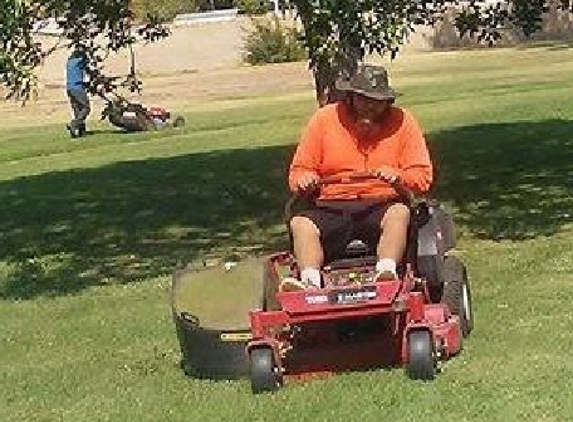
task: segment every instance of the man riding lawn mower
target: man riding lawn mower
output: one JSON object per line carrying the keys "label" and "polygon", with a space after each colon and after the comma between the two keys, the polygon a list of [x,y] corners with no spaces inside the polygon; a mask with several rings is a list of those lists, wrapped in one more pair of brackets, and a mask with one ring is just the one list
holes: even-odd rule
{"label": "man riding lawn mower", "polygon": [[[203,327],[202,316],[192,312],[175,312],[187,372],[200,374],[219,373],[221,369],[250,374],[253,393],[276,390],[289,377],[404,364],[412,379],[432,380],[438,370],[438,362],[460,353],[462,341],[473,329],[470,291],[465,266],[450,252],[456,244],[453,223],[443,207],[434,201],[418,201],[415,197],[427,192],[432,181],[432,165],[422,132],[411,113],[394,105],[395,93],[389,85],[385,68],[362,64],[354,76],[337,80],[336,88],[346,96],[342,100],[319,109],[307,125],[290,166],[289,183],[292,193],[285,214],[292,250],[274,253],[264,260],[262,303],[249,309],[249,334],[236,330],[213,331]],[[212,332],[224,339],[243,337],[246,356],[223,341],[215,342]],[[208,340],[211,348],[209,354],[197,345]],[[174,292],[181,284],[183,278],[176,275]]]}
{"label": "man riding lawn mower", "polygon": [[[293,216],[289,223],[292,234],[294,251],[301,268],[301,281],[285,280],[285,288],[320,287],[319,270],[325,260],[334,259],[345,246],[340,244],[343,237],[351,235],[376,246],[378,276],[387,279],[397,278],[397,264],[404,254],[410,211],[396,190],[397,184],[419,195],[427,191],[432,181],[432,165],[422,132],[413,116],[405,110],[394,106],[395,93],[388,83],[388,77],[384,68],[363,64],[352,78],[339,78],[336,88],[347,96],[344,100],[319,109],[306,127],[291,164],[289,183],[291,189],[304,195],[318,194],[313,209],[304,210]],[[367,173],[373,177],[344,185],[332,183],[317,191],[319,181],[325,177],[342,176],[355,172]]]}
{"label": "man riding lawn mower", "polygon": [[118,95],[114,95],[113,98],[104,98],[107,104],[102,112],[101,119],[103,120],[107,119],[111,124],[128,132],[134,132],[154,130],[170,127],[181,127],[185,125],[185,120],[182,116],[178,116],[173,119],[170,112],[163,108],[159,107],[146,107],[138,103],[128,101],[124,98]]}

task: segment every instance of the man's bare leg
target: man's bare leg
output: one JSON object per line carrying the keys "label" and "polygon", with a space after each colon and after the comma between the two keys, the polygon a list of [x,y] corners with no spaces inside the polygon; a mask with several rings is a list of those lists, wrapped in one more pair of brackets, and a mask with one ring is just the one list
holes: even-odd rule
{"label": "man's bare leg", "polygon": [[388,279],[396,277],[396,268],[397,264],[402,258],[406,248],[408,228],[410,219],[410,210],[405,204],[394,204],[389,207],[381,221],[380,227],[381,229],[381,234],[377,249],[378,262],[376,268],[380,277]]}
{"label": "man's bare leg", "polygon": [[301,271],[301,277],[303,285],[310,286],[320,287],[320,274],[319,270],[324,260],[324,255],[320,239],[320,232],[314,223],[306,217],[300,216],[294,216],[290,223],[291,232],[293,237],[293,247],[295,256],[299,267]]}
{"label": "man's bare leg", "polygon": [[290,225],[293,237],[293,243],[294,253],[301,268],[320,268],[324,258],[322,246],[320,242],[320,232],[314,223],[306,217],[296,216],[292,218]]}

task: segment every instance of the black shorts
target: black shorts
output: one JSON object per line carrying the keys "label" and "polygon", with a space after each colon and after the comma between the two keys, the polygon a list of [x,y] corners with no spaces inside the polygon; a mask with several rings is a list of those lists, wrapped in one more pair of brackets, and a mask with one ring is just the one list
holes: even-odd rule
{"label": "black shorts", "polygon": [[326,262],[344,257],[347,244],[353,240],[362,240],[368,247],[369,253],[374,254],[380,235],[380,223],[387,210],[391,205],[403,202],[398,199],[394,199],[387,201],[358,200],[354,201],[321,201],[311,208],[297,212],[294,216],[303,216],[309,218],[319,229]]}

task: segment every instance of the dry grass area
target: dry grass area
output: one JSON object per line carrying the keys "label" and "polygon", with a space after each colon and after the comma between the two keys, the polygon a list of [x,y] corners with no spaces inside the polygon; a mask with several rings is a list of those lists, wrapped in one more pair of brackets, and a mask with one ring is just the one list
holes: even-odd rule
{"label": "dry grass area", "polygon": [[[241,64],[241,53],[244,21],[237,20],[232,22],[195,24],[191,26],[172,28],[172,35],[159,43],[137,46],[137,70],[143,82],[143,93],[133,97],[145,104],[158,105],[173,109],[183,110],[200,108],[206,101],[283,94],[304,90],[312,91],[312,77],[305,63],[294,63],[256,67]],[[38,99],[27,104],[24,108],[14,102],[0,102],[0,112],[3,116],[0,128],[66,122],[70,112],[64,87],[65,61],[69,52],[65,50],[57,50],[38,72],[40,87]],[[126,54],[109,59],[108,64],[111,73],[117,75],[126,74],[130,68]],[[94,98],[91,119],[97,119],[104,101]]]}
{"label": "dry grass area", "polygon": [[[308,71],[305,63],[291,63],[259,67],[251,67],[237,66],[200,71],[180,71],[169,73],[143,76],[143,92],[139,95],[133,95],[133,98],[145,104],[163,106],[169,109],[185,110],[201,108],[208,102],[215,100],[237,99],[256,96],[289,94],[295,91],[307,90],[310,94],[313,88],[312,77]],[[67,121],[70,110],[62,81],[43,86],[40,90],[38,99],[23,106],[13,102],[0,102],[0,113],[4,116],[0,128],[27,126]],[[96,98],[92,102],[93,111],[90,119],[97,118],[104,101]]]}

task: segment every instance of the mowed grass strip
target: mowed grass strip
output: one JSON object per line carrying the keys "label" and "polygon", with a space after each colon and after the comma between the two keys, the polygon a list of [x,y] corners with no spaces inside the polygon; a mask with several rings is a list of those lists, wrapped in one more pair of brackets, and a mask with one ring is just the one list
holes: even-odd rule
{"label": "mowed grass strip", "polygon": [[443,370],[433,383],[412,382],[400,368],[350,374],[288,385],[275,395],[251,396],[248,380],[219,382],[186,378],[179,367],[179,351],[169,307],[170,271],[177,262],[272,250],[285,245],[281,214],[286,195],[284,177],[293,145],[314,106],[312,97],[241,100],[223,113],[187,111],[188,126],[182,130],[130,135],[111,133],[105,126],[95,126],[96,133],[80,141],[70,141],[58,126],[4,130],[0,156],[1,248],[0,282],[2,334],[0,341],[0,421],[350,421],[568,421],[573,409],[567,394],[572,388],[573,312],[573,278],[571,173],[573,101],[571,97],[573,63],[569,49],[533,48],[403,56],[392,64],[395,87],[404,94],[399,100],[417,114],[428,133],[437,168],[435,195],[456,212],[460,235],[459,254],[468,267],[472,283],[476,321],[475,332],[465,341],[463,353],[443,365]]}

